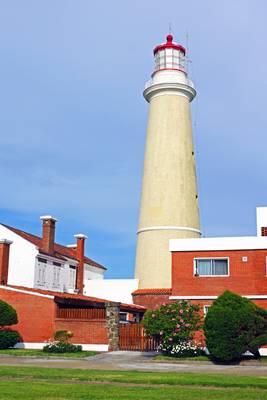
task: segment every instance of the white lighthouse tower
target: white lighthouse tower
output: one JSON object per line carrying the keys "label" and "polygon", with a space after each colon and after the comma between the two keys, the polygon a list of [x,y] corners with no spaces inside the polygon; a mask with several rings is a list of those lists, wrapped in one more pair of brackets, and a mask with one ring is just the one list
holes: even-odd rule
{"label": "white lighthouse tower", "polygon": [[188,78],[185,66],[185,47],[173,42],[173,36],[168,34],[166,43],[157,46],[154,50],[155,68],[150,81],[145,85],[144,96],[149,104],[149,110],[141,202],[137,243],[135,277],[139,279],[139,288],[171,288],[171,256],[169,252],[169,240],[175,238],[195,238],[201,235],[200,228],[194,152],[190,108],[190,102],[194,99],[196,92],[192,82]]}

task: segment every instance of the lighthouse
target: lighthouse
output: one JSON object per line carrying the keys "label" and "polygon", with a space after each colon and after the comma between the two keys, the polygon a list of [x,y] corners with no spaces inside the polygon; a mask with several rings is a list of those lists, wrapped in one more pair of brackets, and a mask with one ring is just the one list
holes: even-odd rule
{"label": "lighthouse", "polygon": [[148,121],[140,211],[137,239],[135,278],[139,279],[139,289],[150,288],[171,288],[171,255],[169,251],[169,240],[176,238],[197,238],[201,236],[200,227],[194,149],[193,142],[190,103],[197,94],[193,84],[188,77],[186,67],[186,49],[173,41],[173,36],[169,34],[166,42],[155,47],[154,52],[155,66],[150,80],[146,83],[143,95],[149,105]]}

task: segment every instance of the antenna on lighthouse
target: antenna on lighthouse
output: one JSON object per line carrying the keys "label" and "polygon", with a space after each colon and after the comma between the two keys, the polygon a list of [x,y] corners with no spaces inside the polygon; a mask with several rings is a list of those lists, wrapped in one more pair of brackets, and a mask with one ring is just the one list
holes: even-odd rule
{"label": "antenna on lighthouse", "polygon": [[169,22],[169,34],[170,34],[174,33],[172,31],[172,24],[173,23]]}
{"label": "antenna on lighthouse", "polygon": [[188,75],[189,71],[189,62],[191,62],[189,58],[189,35],[187,30],[186,32],[186,55],[185,53],[186,61],[186,72]]}

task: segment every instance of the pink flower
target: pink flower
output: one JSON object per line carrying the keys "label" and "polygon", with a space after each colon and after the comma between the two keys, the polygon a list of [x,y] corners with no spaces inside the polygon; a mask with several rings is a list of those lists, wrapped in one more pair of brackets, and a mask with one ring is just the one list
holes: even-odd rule
{"label": "pink flower", "polygon": [[183,314],[183,309],[180,309],[179,312],[181,314]]}
{"label": "pink flower", "polygon": [[180,323],[184,323],[184,320],[182,319],[180,319]]}
{"label": "pink flower", "polygon": [[160,332],[161,337],[164,333],[163,331],[160,331]]}
{"label": "pink flower", "polygon": [[190,327],[191,326],[188,322],[187,324],[186,322],[185,327]]}
{"label": "pink flower", "polygon": [[180,324],[177,324],[176,327],[177,328],[179,329],[180,328]]}

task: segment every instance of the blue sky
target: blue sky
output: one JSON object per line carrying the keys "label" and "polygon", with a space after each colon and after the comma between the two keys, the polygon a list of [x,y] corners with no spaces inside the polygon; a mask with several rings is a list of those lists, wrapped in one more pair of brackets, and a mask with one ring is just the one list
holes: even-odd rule
{"label": "blue sky", "polygon": [[242,235],[255,235],[255,207],[267,205],[266,159],[267,131],[266,92],[267,46],[266,1],[256,0],[216,1],[212,0],[186,1],[170,0],[166,3],[156,0],[125,1],[53,0],[37,1],[3,0],[1,4],[0,23],[0,123],[1,135],[0,158],[1,195],[0,199],[1,221],[40,235],[39,215],[52,214],[58,218],[57,240],[64,243],[73,243],[73,234],[80,232],[88,234],[87,254],[109,267],[107,277],[129,277],[133,276],[135,245],[148,106],[142,97],[143,86],[153,69],[152,47],[164,40],[171,21],[175,40],[184,45],[188,33],[192,76],[199,94],[192,107],[202,229],[205,236]]}

